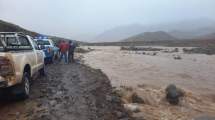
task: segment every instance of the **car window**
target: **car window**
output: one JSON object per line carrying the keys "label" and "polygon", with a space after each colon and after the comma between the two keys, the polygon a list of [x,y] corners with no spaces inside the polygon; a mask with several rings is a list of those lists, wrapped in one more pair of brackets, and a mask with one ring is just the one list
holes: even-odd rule
{"label": "car window", "polygon": [[22,36],[19,36],[19,41],[21,46],[31,46],[30,42],[29,41],[26,37]]}
{"label": "car window", "polygon": [[2,42],[1,41],[1,37],[0,40],[0,52],[3,52],[4,51]]}
{"label": "car window", "polygon": [[[2,35],[1,38],[2,41],[0,43],[0,51],[6,51],[4,50],[9,51],[24,50],[32,50],[32,47],[30,42],[27,37],[19,35],[17,36],[14,34],[4,34],[6,35]],[[5,49],[3,45],[5,44]]]}
{"label": "car window", "polygon": [[18,42],[16,38],[17,37],[6,37],[6,41],[5,41],[7,46],[13,45],[14,44],[18,44]]}
{"label": "car window", "polygon": [[36,42],[33,40],[33,45],[36,50],[39,50],[39,48]]}
{"label": "car window", "polygon": [[37,40],[37,44],[40,45],[50,45],[50,42],[45,40]]}
{"label": "car window", "polygon": [[32,50],[32,47],[30,42],[27,37],[19,35],[18,37],[19,39],[18,43],[19,42],[17,49],[30,50]]}

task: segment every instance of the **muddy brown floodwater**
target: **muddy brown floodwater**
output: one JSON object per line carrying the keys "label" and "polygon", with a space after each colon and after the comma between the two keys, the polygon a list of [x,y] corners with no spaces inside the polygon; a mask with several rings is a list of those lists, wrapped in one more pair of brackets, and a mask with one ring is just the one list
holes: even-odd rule
{"label": "muddy brown floodwater", "polygon": [[[165,88],[169,84],[175,84],[178,86],[197,93],[206,94],[214,94],[215,90],[215,73],[214,75],[215,67],[215,55],[195,54],[184,54],[182,51],[183,48],[178,47],[179,52],[168,53],[160,51],[148,51],[143,54],[140,50],[139,52],[131,51],[121,51],[120,47],[106,46],[93,46],[89,47],[95,50],[83,55],[84,56],[83,60],[92,67],[100,69],[108,76],[111,81],[112,85],[117,87],[122,86],[131,86],[135,87],[142,84],[153,85],[153,86]],[[176,48],[172,47],[166,47],[159,46],[155,48],[171,50]],[[175,60],[173,56],[179,56],[182,58],[179,60]],[[152,55],[151,53],[156,53],[156,55]],[[147,56],[147,52],[149,53]]]}
{"label": "muddy brown floodwater", "polygon": [[45,77],[36,79],[32,85],[32,89],[30,99],[23,101],[17,101],[11,100],[9,101],[4,99],[0,101],[0,120],[113,120],[124,119],[129,120],[129,114],[123,108],[118,97],[113,93],[112,88],[108,79],[100,70],[96,70],[86,66],[76,63],[67,65],[58,63],[56,63],[47,67],[47,76]]}
{"label": "muddy brown floodwater", "polygon": [[[93,49],[93,51],[83,55],[84,62],[94,68],[100,69],[109,77],[111,84],[117,88],[122,97],[125,106],[132,111],[134,117],[143,118],[147,120],[215,120],[215,73],[214,75],[215,67],[215,55],[195,54],[185,54],[183,51],[183,47],[174,47],[152,46],[147,47],[142,51],[138,51],[120,50],[120,47],[108,46],[87,46],[83,49]],[[170,84],[174,84],[185,92],[185,96],[180,100],[180,104],[177,106],[170,105],[165,98],[165,87]],[[145,102],[135,103],[137,98],[132,96],[139,96]],[[177,48],[177,51],[172,51]]]}

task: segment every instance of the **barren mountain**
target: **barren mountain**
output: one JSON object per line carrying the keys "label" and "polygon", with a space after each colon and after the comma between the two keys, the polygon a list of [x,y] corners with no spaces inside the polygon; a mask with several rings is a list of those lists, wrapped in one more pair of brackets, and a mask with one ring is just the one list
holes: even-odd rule
{"label": "barren mountain", "polygon": [[174,37],[165,32],[161,31],[157,31],[159,32],[146,32],[130,37],[122,41],[126,42],[139,41],[156,41],[171,40],[176,40],[178,39]]}
{"label": "barren mountain", "polygon": [[148,25],[134,24],[123,26],[116,27],[112,29],[106,31],[101,34],[100,34],[92,41],[101,42],[114,42],[119,41],[138,34],[145,32],[164,31],[169,33],[171,35],[179,39],[190,39],[205,35],[209,34],[210,33],[214,33],[215,31],[215,21],[208,19],[195,19],[193,20],[186,20],[178,22],[172,22],[155,25]]}
{"label": "barren mountain", "polygon": [[178,30],[174,30],[169,32],[168,33],[175,37],[179,38],[180,39],[188,39],[199,38],[199,36],[206,36],[210,34],[215,32],[215,27],[210,26],[208,27],[201,28],[197,29],[189,30],[182,31]]}
{"label": "barren mountain", "polygon": [[30,35],[34,36],[38,35],[38,33],[31,31],[25,29],[17,25],[7,22],[6,22],[2,20],[0,20],[0,32],[23,32]]}
{"label": "barren mountain", "polygon": [[[28,30],[12,23],[7,22],[2,20],[0,20],[0,32],[22,32],[26,34],[31,35],[32,37],[40,35],[45,35],[43,34],[42,34]],[[44,36],[48,36],[51,37],[54,41],[63,40],[70,40],[68,39],[59,37],[47,35]]]}
{"label": "barren mountain", "polygon": [[210,33],[212,34],[208,34],[197,38],[199,39],[212,40],[212,39],[215,40],[215,33]]}

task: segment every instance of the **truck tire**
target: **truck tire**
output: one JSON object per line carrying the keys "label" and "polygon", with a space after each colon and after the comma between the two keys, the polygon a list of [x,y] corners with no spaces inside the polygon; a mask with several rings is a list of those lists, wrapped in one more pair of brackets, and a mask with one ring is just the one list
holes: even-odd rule
{"label": "truck tire", "polygon": [[40,76],[45,76],[45,66],[44,64],[43,69],[42,67],[39,71]]}
{"label": "truck tire", "polygon": [[30,91],[30,76],[28,72],[24,72],[21,84],[19,84],[13,87],[12,92],[16,95],[18,99],[27,99],[29,97]]}

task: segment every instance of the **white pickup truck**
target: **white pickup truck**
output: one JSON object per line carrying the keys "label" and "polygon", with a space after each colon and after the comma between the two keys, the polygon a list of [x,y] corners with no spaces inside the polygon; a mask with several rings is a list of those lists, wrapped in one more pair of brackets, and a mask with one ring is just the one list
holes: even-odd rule
{"label": "white pickup truck", "polygon": [[19,97],[24,98],[28,98],[28,97],[30,93],[30,83],[31,77],[32,79],[34,75],[39,75],[35,73],[38,73],[44,76],[44,71],[45,67],[44,62],[44,55],[43,51],[39,50],[39,49],[37,45],[30,36],[22,34],[23,33],[7,32],[0,32],[0,90],[8,89],[13,93],[15,93]]}

